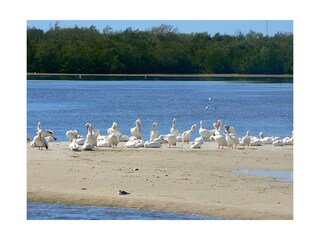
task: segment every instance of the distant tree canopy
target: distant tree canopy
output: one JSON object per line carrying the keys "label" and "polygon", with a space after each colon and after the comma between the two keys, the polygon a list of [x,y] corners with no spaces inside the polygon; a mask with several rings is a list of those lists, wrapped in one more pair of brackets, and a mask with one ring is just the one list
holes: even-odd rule
{"label": "distant tree canopy", "polygon": [[93,26],[86,28],[80,27],[68,28],[60,28],[57,24],[46,32],[36,28],[27,28],[27,72],[64,73],[128,73],[146,74],[150,73],[193,74],[201,73],[248,74],[293,74],[293,34],[279,33],[272,36],[266,36],[252,31],[245,35],[240,32],[235,35],[223,35],[218,33],[212,36],[206,32],[189,34],[181,33],[171,26],[163,25],[144,31],[136,30],[129,28],[123,31],[113,31],[109,25],[101,33]]}

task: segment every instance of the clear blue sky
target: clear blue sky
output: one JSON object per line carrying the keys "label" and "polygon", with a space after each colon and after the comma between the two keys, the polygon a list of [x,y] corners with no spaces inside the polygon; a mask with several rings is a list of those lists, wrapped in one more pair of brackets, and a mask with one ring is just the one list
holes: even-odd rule
{"label": "clear blue sky", "polygon": [[73,27],[77,25],[79,27],[89,27],[92,25],[96,27],[100,32],[108,25],[115,31],[124,30],[129,27],[133,29],[145,30],[155,26],[159,26],[162,24],[170,25],[178,29],[178,31],[182,33],[201,32],[207,32],[213,35],[218,32],[222,34],[226,34],[233,35],[240,31],[245,34],[251,30],[267,35],[267,25],[268,27],[268,34],[271,36],[278,32],[286,33],[287,32],[293,33],[293,20],[215,20],[27,20],[27,27],[35,27],[46,31],[57,22],[59,26],[63,28],[68,27]]}

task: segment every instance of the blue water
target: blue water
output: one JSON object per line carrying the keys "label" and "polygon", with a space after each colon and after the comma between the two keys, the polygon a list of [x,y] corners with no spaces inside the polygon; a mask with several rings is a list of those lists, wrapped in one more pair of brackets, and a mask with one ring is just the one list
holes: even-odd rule
{"label": "blue water", "polygon": [[264,177],[268,179],[271,179],[276,181],[287,182],[293,182],[293,172],[291,171],[279,171],[265,170],[247,169],[235,169],[231,171],[237,173],[251,175]]}
{"label": "blue water", "polygon": [[[228,124],[234,126],[240,136],[244,136],[248,129],[251,135],[258,135],[261,130],[267,136],[273,135],[282,137],[291,136],[293,128],[293,83],[268,83],[232,81],[92,81],[65,81],[27,80],[27,131],[32,138],[36,133],[37,121],[41,120],[42,129],[52,129],[60,142],[68,140],[65,135],[66,130],[76,129],[80,134],[85,135],[85,123],[91,122],[94,128],[99,129],[101,134],[105,134],[115,120],[122,134],[130,135],[130,128],[134,127],[136,118],[141,118],[143,138],[148,140],[152,122],[157,122],[159,134],[167,134],[171,127],[172,120],[175,116],[177,120],[176,127],[182,132],[189,129],[195,122],[199,128],[199,121],[203,120],[205,128],[212,129],[212,125],[219,118],[223,120],[223,124]],[[199,136],[197,129],[191,138]]]}
{"label": "blue water", "polygon": [[98,220],[219,220],[219,218],[213,218],[194,215],[173,213],[166,212],[150,211],[119,208],[94,207],[90,206],[81,206],[73,205],[55,204],[28,202],[27,207],[27,219],[30,220]]}

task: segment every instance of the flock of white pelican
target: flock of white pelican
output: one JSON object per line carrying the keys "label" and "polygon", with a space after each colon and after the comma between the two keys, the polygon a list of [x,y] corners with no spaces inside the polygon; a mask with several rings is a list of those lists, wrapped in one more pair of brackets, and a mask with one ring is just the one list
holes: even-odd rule
{"label": "flock of white pelican", "polygon": [[[101,135],[99,130],[93,128],[91,123],[85,123],[86,136],[79,135],[77,130],[70,130],[66,132],[66,136],[69,140],[69,149],[74,151],[85,150],[92,150],[96,147],[109,147],[116,148],[119,142],[125,142],[125,146],[128,148],[137,148],[141,147],[150,148],[160,148],[164,143],[168,143],[168,148],[175,147],[177,142],[189,143],[191,148],[201,148],[201,145],[206,142],[216,142],[219,149],[223,149],[225,147],[236,149],[238,145],[243,148],[253,146],[261,146],[267,144],[273,144],[274,146],[293,145],[293,136],[284,138],[276,137],[265,137],[261,131],[259,137],[251,136],[249,135],[249,131],[247,131],[245,136],[239,137],[233,126],[227,125],[222,126],[222,120],[220,119],[215,123],[213,123],[213,129],[204,129],[202,120],[200,121],[199,136],[194,139],[194,141],[190,141],[191,136],[195,131],[197,127],[197,124],[192,125],[190,129],[180,133],[176,126],[176,118],[174,118],[171,125],[170,133],[159,135],[157,128],[157,123],[153,123],[150,132],[150,139],[146,141],[142,140],[141,119],[137,119],[135,122],[135,127],[130,129],[131,136],[122,135],[118,128],[118,124],[115,121],[107,131],[107,135]],[[31,147],[37,147],[40,149],[48,149],[49,145],[48,143],[57,140],[54,136],[54,132],[51,130],[42,130],[40,122],[38,120],[37,133],[31,142]],[[27,143],[31,140],[27,133]]]}

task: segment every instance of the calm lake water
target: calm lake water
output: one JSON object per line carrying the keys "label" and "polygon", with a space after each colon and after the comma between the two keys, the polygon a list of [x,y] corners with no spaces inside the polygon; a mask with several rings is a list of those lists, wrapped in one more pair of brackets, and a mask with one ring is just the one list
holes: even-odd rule
{"label": "calm lake water", "polygon": [[[65,131],[77,129],[80,134],[85,135],[85,123],[89,122],[104,135],[113,122],[117,122],[122,133],[130,136],[130,128],[135,126],[135,120],[140,118],[142,122],[143,139],[148,139],[152,123],[157,122],[157,127],[160,134],[166,134],[170,131],[172,120],[175,116],[177,120],[177,127],[181,133],[196,123],[198,127],[190,139],[198,138],[199,121],[202,120],[205,128],[212,129],[212,124],[220,118],[226,124],[234,126],[240,136],[244,136],[248,129],[251,135],[258,135],[261,130],[267,136],[291,136],[293,128],[293,83],[272,83],[237,81],[90,81],[27,80],[27,131],[31,138],[36,135],[37,121],[40,120],[42,128],[53,130],[59,141],[67,141]],[[27,210],[27,219],[141,219],[145,220],[156,219],[209,219],[204,217],[149,211],[73,206],[56,204],[28,203]]]}
{"label": "calm lake water", "polygon": [[29,202],[27,206],[27,219],[30,220],[98,220],[220,220],[217,218],[212,218],[194,215],[186,214],[181,214],[166,212],[151,211],[117,208],[95,207],[83,206],[71,205],[55,204],[39,203]]}
{"label": "calm lake water", "polygon": [[99,129],[101,134],[106,134],[107,129],[116,121],[122,134],[130,135],[130,128],[135,126],[135,120],[140,118],[142,122],[143,139],[148,139],[152,123],[157,122],[157,127],[160,134],[168,134],[171,127],[172,120],[175,116],[177,120],[176,127],[182,132],[189,129],[195,122],[198,128],[193,134],[191,139],[198,137],[199,121],[202,120],[205,128],[212,129],[212,124],[220,118],[224,124],[232,125],[237,131],[240,136],[244,136],[248,129],[251,135],[258,135],[261,130],[267,136],[291,136],[293,128],[293,83],[272,83],[237,81],[91,81],[27,80],[27,131],[32,138],[36,134],[37,122],[40,119],[42,128],[53,130],[59,141],[67,141],[65,131],[76,129],[80,134],[86,135],[84,124],[90,121],[95,129]]}

